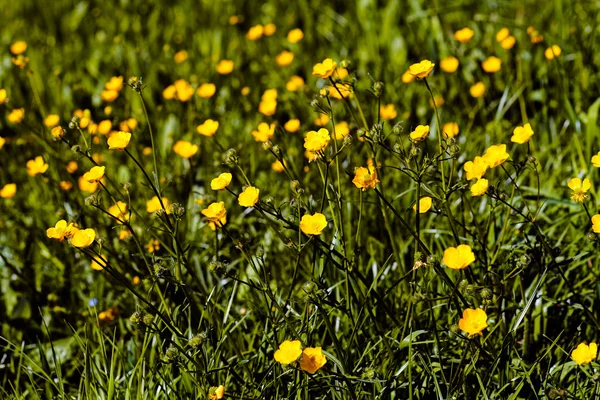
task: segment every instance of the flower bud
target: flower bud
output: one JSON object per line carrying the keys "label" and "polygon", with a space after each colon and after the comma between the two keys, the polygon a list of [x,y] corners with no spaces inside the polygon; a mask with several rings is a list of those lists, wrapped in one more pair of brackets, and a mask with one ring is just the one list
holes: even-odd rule
{"label": "flower bud", "polygon": [[205,333],[201,333],[196,335],[188,341],[188,345],[191,347],[196,348],[203,344],[206,341],[207,337]]}
{"label": "flower bud", "polygon": [[345,59],[341,61],[339,65],[340,65],[341,68],[347,68],[351,65],[351,61],[346,59]]}
{"label": "flower bud", "polygon": [[143,324],[146,325],[150,325],[153,323],[154,317],[152,314],[145,314],[143,317]]}
{"label": "flower bud", "polygon": [[351,145],[353,140],[351,135],[348,135],[344,137],[343,143],[346,147],[347,146]]}
{"label": "flower bud", "polygon": [[142,322],[142,318],[140,313],[136,311],[131,316],[130,315],[129,322],[135,325],[137,325],[141,323]]}
{"label": "flower bud", "polygon": [[383,93],[384,87],[384,83],[379,81],[380,82],[375,82],[373,85],[373,91],[376,97],[380,97]]}
{"label": "flower bud", "polygon": [[491,290],[487,288],[482,288],[480,292],[480,296],[484,299],[488,300],[492,298],[492,294],[493,295]]}

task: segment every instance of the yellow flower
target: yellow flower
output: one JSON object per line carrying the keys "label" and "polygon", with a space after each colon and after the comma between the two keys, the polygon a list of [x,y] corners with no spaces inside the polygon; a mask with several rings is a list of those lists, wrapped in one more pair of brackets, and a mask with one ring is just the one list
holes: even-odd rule
{"label": "yellow flower", "polygon": [[233,15],[229,17],[228,21],[230,25],[235,25],[239,23],[240,21],[240,17],[236,15]]}
{"label": "yellow flower", "polygon": [[24,69],[28,64],[30,60],[29,57],[21,55],[19,55],[19,56],[11,58],[11,62],[15,65],[22,69]]}
{"label": "yellow flower", "polygon": [[189,159],[190,158],[197,153],[199,147],[195,144],[185,141],[180,140],[175,143],[173,147],[173,151],[178,155],[183,158]]}
{"label": "yellow flower", "polygon": [[348,76],[348,71],[346,68],[338,67],[337,67],[335,72],[337,73],[338,78],[343,80],[344,79]]}
{"label": "yellow flower", "polygon": [[55,226],[47,229],[46,232],[48,238],[55,239],[61,241],[71,236],[78,231],[78,230],[73,223],[68,223],[64,220],[59,220],[55,225]]}
{"label": "yellow flower", "polygon": [[579,178],[573,178],[568,182],[568,186],[573,192],[570,198],[576,202],[582,203],[589,196],[585,193],[590,189],[591,185],[589,179],[584,179],[583,181]]}
{"label": "yellow flower", "polygon": [[380,115],[383,119],[388,120],[389,120],[393,119],[397,117],[397,112],[394,105],[392,104],[388,104],[380,107]]}
{"label": "yellow flower", "polygon": [[479,98],[485,94],[486,88],[485,84],[482,82],[477,82],[476,84],[470,87],[470,95],[475,98]]}
{"label": "yellow flower", "polygon": [[285,166],[287,166],[287,164],[285,161],[285,159],[283,163],[281,161],[277,160],[275,160],[272,164],[271,166],[272,170],[278,173],[281,173],[285,171]]}
{"label": "yellow flower", "polygon": [[218,400],[223,399],[224,395],[225,389],[223,385],[221,385],[217,387],[210,387],[208,396],[209,400]]}
{"label": "yellow flower", "polygon": [[298,28],[297,28],[288,32],[287,39],[288,42],[293,44],[297,43],[303,39],[304,38],[304,34],[302,30]]}
{"label": "yellow flower", "polygon": [[284,50],[276,56],[276,61],[278,65],[283,67],[288,66],[291,64],[294,58],[294,53],[292,52],[286,51]]}
{"label": "yellow flower", "polygon": [[458,124],[455,122],[448,122],[443,125],[442,129],[443,137],[450,139],[454,138],[460,132]]}
{"label": "yellow flower", "polygon": [[562,49],[557,45],[552,45],[552,46],[546,49],[544,54],[547,60],[552,60],[560,56],[562,52]]}
{"label": "yellow flower", "polygon": [[6,102],[7,98],[7,93],[6,89],[0,89],[0,104],[4,104]]}
{"label": "yellow flower", "polygon": [[487,320],[487,315],[484,310],[479,308],[475,309],[466,308],[463,312],[463,316],[458,323],[460,329],[465,332],[468,333],[469,337],[473,336],[478,334],[482,336],[482,331],[488,327]]}
{"label": "yellow flower", "polygon": [[485,60],[481,64],[484,71],[488,73],[493,73],[498,72],[501,68],[501,66],[502,60],[494,56],[490,56]]}
{"label": "yellow flower", "polygon": [[[432,198],[428,196],[424,196],[426,197],[421,197],[419,201],[419,214],[423,214],[430,210],[432,206]],[[416,212],[417,206],[416,208],[416,204],[412,207],[415,212]]]}
{"label": "yellow flower", "polygon": [[114,90],[103,90],[100,95],[102,100],[106,102],[113,102],[118,98],[119,94],[119,92]]}
{"label": "yellow flower", "polygon": [[119,308],[117,307],[111,307],[99,313],[98,314],[98,318],[100,322],[107,322],[114,321],[117,317],[119,313]]}
{"label": "yellow flower", "polygon": [[317,63],[313,68],[312,75],[325,79],[330,77],[336,69],[337,63],[330,58],[326,58],[322,63]]}
{"label": "yellow flower", "polygon": [[184,62],[188,59],[188,53],[186,50],[182,50],[177,52],[174,54],[174,61],[178,64],[180,64]]}
{"label": "yellow flower", "polygon": [[456,71],[459,65],[459,61],[456,57],[452,56],[450,56],[445,58],[440,61],[440,67],[443,71],[448,73],[452,73]]}
{"label": "yellow flower", "polygon": [[493,145],[488,148],[485,153],[482,157],[487,164],[489,168],[494,168],[504,163],[510,156],[506,151],[506,145],[502,144],[498,145]]}
{"label": "yellow flower", "polygon": [[475,261],[475,256],[470,246],[462,244],[457,247],[451,247],[447,248],[444,252],[443,261],[445,265],[452,269],[458,270],[465,268]]}
{"label": "yellow flower", "polygon": [[[157,196],[153,196],[151,199],[146,202],[146,209],[148,213],[153,213],[161,209],[162,209],[161,203],[158,198]],[[164,205],[167,214],[170,214],[170,206],[169,208],[170,203],[167,197],[161,197],[162,202]]]}
{"label": "yellow flower", "polygon": [[501,42],[506,39],[510,34],[510,30],[505,27],[498,31],[496,35],[496,40],[497,42]]}
{"label": "yellow flower", "polygon": [[466,43],[470,41],[474,35],[474,31],[469,28],[465,27],[466,28],[460,29],[461,30],[455,32],[454,37],[457,40],[462,43]]}
{"label": "yellow flower", "polygon": [[0,197],[1,197],[5,199],[11,198],[15,196],[17,189],[17,185],[14,183],[9,183],[5,185],[0,190]]}
{"label": "yellow flower", "polygon": [[488,188],[488,180],[486,179],[481,178],[476,181],[476,182],[470,189],[471,196],[481,196],[485,194]]}
{"label": "yellow flower", "polygon": [[78,248],[83,248],[88,247],[93,244],[96,236],[94,229],[89,228],[87,229],[77,230],[73,235],[71,239],[71,245]]}
{"label": "yellow flower", "polygon": [[268,124],[263,122],[258,125],[257,130],[252,131],[252,135],[257,142],[266,142],[270,140],[274,136],[275,128],[275,124]]}
{"label": "yellow flower", "polygon": [[82,176],[81,176],[78,181],[78,186],[80,190],[85,192],[92,193],[96,191],[100,185],[96,182],[89,182]]}
{"label": "yellow flower", "polygon": [[197,132],[202,135],[204,136],[208,136],[209,137],[214,135],[219,127],[219,122],[211,119],[207,119],[201,124],[197,126]]}
{"label": "yellow flower", "polygon": [[401,78],[402,82],[406,84],[409,83],[413,82],[415,78],[415,76],[410,73],[410,70],[408,70],[404,72]]}
{"label": "yellow flower", "polygon": [[594,233],[600,233],[600,214],[595,214],[597,215],[592,216],[591,220],[592,224],[592,229]]}
{"label": "yellow flower", "polygon": [[13,109],[7,116],[8,121],[14,124],[17,124],[21,122],[24,118],[24,108],[20,108],[18,109]]}
{"label": "yellow flower", "polygon": [[302,353],[302,357],[299,362],[300,368],[310,374],[313,374],[319,369],[325,365],[327,361],[326,357],[323,353],[321,347],[313,348],[309,347],[304,349]]}
{"label": "yellow flower", "polygon": [[96,258],[97,257],[92,258],[91,264],[90,267],[94,270],[98,270],[98,271],[102,270],[106,267],[107,263],[106,261],[107,259],[105,255],[101,254],[100,257]]}
{"label": "yellow flower", "polygon": [[104,176],[105,172],[105,167],[103,166],[94,166],[88,172],[84,173],[83,178],[87,181],[91,183],[97,182],[101,180]]}
{"label": "yellow flower", "polygon": [[60,181],[59,184],[60,189],[64,191],[68,191],[72,189],[73,185],[73,183],[68,181]]}
{"label": "yellow flower", "polygon": [[127,203],[125,203],[121,201],[117,201],[116,204],[112,205],[108,210],[108,213],[120,221],[118,221],[119,224],[127,219]]}
{"label": "yellow flower", "polygon": [[262,114],[266,116],[271,116],[275,113],[277,105],[277,101],[275,99],[271,98],[267,98],[262,100],[259,105],[258,111]]}
{"label": "yellow flower", "polygon": [[156,239],[152,240],[152,238],[145,247],[149,253],[153,253],[159,250],[160,248],[160,242]]}
{"label": "yellow flower", "polygon": [[211,182],[211,189],[214,190],[223,190],[228,187],[231,182],[232,178],[232,174],[230,173],[221,173],[218,177],[213,179]]}
{"label": "yellow flower", "polygon": [[319,116],[313,121],[316,126],[322,127],[326,125],[327,125],[330,120],[330,117],[326,114],[319,114]]}
{"label": "yellow flower", "polygon": [[577,347],[571,354],[572,359],[579,365],[587,364],[595,360],[597,356],[597,351],[598,347],[595,342],[590,342],[589,346],[584,343],[580,343]]}
{"label": "yellow flower", "polygon": [[[600,151],[599,153],[593,156],[591,160],[593,166],[599,168],[600,168]],[[0,147],[1,149],[1,145]]]}
{"label": "yellow flower", "polygon": [[49,114],[44,120],[44,125],[49,128],[53,128],[53,127],[57,126],[60,121],[60,117],[56,114]]}
{"label": "yellow flower", "polygon": [[533,26],[529,26],[527,30],[528,35],[530,36],[531,42],[532,43],[538,43],[542,41],[543,41],[543,36],[539,34],[539,33]]}
{"label": "yellow flower", "polygon": [[106,135],[111,132],[112,128],[112,122],[109,120],[103,120],[98,124],[97,131],[99,134]]}
{"label": "yellow flower", "polygon": [[253,41],[257,40],[261,38],[263,34],[264,28],[262,25],[258,24],[250,28],[246,35],[246,38]]}
{"label": "yellow flower", "polygon": [[334,138],[334,134],[335,132],[335,139],[337,140],[341,140],[348,136],[350,132],[350,128],[347,122],[343,121],[336,124],[335,125],[335,129],[333,133],[332,131],[332,138]]}
{"label": "yellow flower", "polygon": [[10,50],[13,55],[20,55],[24,53],[27,49],[28,45],[25,41],[17,41],[10,45]]}
{"label": "yellow flower", "polygon": [[0,148],[1,150],[6,142],[6,139],[2,137],[0,137]]}
{"label": "yellow flower", "polygon": [[523,126],[517,126],[513,131],[513,135],[510,141],[518,144],[523,144],[528,142],[534,134],[530,124],[527,123]]}
{"label": "yellow flower", "polygon": [[300,127],[301,124],[299,119],[291,119],[284,124],[284,129],[288,132],[293,133],[298,131]]}
{"label": "yellow flower", "polygon": [[72,174],[78,170],[78,165],[76,161],[70,161],[65,167],[68,173],[71,174]]}
{"label": "yellow flower", "polygon": [[226,216],[226,210],[223,202],[214,202],[200,212],[211,222],[216,223]]}
{"label": "yellow flower", "polygon": [[508,50],[515,46],[516,41],[515,37],[511,35],[502,41],[500,44],[503,49]]}
{"label": "yellow flower", "polygon": [[238,201],[241,207],[254,207],[258,201],[260,192],[258,188],[251,186],[247,186],[244,190],[238,197]]}
{"label": "yellow flower", "polygon": [[286,89],[289,91],[295,92],[305,84],[304,80],[301,76],[293,75],[286,84]]}
{"label": "yellow flower", "polygon": [[329,86],[327,95],[328,95],[336,99],[338,99],[347,98],[352,96],[352,92],[351,85],[350,83],[338,83],[335,87],[333,86]]}
{"label": "yellow flower", "polygon": [[204,83],[200,85],[196,91],[196,94],[201,98],[207,99],[212,97],[215,94],[216,90],[216,86],[214,84],[210,83]]}
{"label": "yellow flower", "polygon": [[65,133],[64,129],[60,126],[55,126],[51,131],[51,135],[56,139],[60,139]]}
{"label": "yellow flower", "polygon": [[162,93],[164,99],[165,98],[167,100],[171,100],[175,98],[176,93],[176,89],[174,85],[169,85],[164,89]]}
{"label": "yellow flower", "polygon": [[429,125],[418,125],[413,132],[410,133],[410,139],[414,142],[420,142],[425,140],[428,136],[430,132],[430,128]]}
{"label": "yellow flower", "polygon": [[420,62],[413,64],[409,67],[409,72],[418,79],[422,79],[428,77],[431,72],[434,68],[435,64],[428,60],[424,60]]}
{"label": "yellow flower", "polygon": [[129,143],[132,136],[130,132],[118,131],[118,132],[110,136],[107,142],[110,149],[123,150]]}
{"label": "yellow flower", "polygon": [[313,215],[308,214],[304,214],[300,222],[300,227],[301,231],[307,235],[320,235],[327,226],[327,222],[326,217],[320,213],[316,213]]}
{"label": "yellow flower", "polygon": [[221,60],[217,65],[216,70],[218,74],[225,75],[230,74],[233,70],[234,66],[234,62],[231,60]]}
{"label": "yellow flower", "polygon": [[356,187],[364,191],[370,188],[375,189],[376,184],[380,182],[377,178],[377,174],[376,169],[372,167],[366,168],[361,166],[355,170],[355,176],[352,181]]}
{"label": "yellow flower", "polygon": [[182,102],[186,102],[194,95],[194,90],[192,86],[188,82],[183,79],[179,79],[174,83],[175,91],[175,98]]}
{"label": "yellow flower", "polygon": [[328,129],[322,128],[317,131],[309,131],[306,135],[304,142],[304,148],[312,152],[320,152],[324,151],[328,144],[330,140],[330,135]]}
{"label": "yellow flower", "polygon": [[274,359],[281,364],[286,365],[296,361],[302,354],[301,346],[301,342],[298,340],[288,341],[290,340],[286,340],[279,345],[279,349],[274,353]]}
{"label": "yellow flower", "polygon": [[263,34],[266,36],[270,36],[274,34],[276,31],[276,25],[272,24],[274,23],[269,23],[264,26]]}
{"label": "yellow flower", "polygon": [[114,76],[110,78],[110,79],[105,85],[105,89],[109,90],[120,91],[123,87],[123,77],[121,76]]}
{"label": "yellow flower", "polygon": [[28,174],[31,176],[35,176],[38,174],[42,174],[46,172],[49,166],[48,164],[44,162],[43,158],[40,156],[35,157],[37,158],[27,161],[26,165]]}

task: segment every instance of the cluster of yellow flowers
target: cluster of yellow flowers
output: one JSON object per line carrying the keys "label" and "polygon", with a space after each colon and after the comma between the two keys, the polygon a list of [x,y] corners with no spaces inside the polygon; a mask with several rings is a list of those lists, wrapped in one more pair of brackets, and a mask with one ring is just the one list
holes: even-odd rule
{"label": "cluster of yellow flowers", "polygon": [[275,361],[276,361],[283,365],[288,365],[299,360],[299,365],[302,370],[308,372],[309,374],[313,374],[327,363],[327,359],[323,352],[321,347],[308,347],[303,349],[300,340],[286,340],[280,344],[278,350],[275,351],[274,356]]}

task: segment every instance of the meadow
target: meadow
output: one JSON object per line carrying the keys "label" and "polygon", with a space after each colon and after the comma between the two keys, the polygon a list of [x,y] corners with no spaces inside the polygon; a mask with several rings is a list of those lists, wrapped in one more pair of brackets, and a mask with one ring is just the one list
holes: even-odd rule
{"label": "meadow", "polygon": [[0,37],[0,399],[589,399],[600,398],[600,366],[596,360],[600,318],[600,208],[596,188],[600,186],[600,153],[598,117],[600,106],[600,4],[596,1],[341,1],[210,1],[57,0],[42,6],[35,1],[5,2]]}

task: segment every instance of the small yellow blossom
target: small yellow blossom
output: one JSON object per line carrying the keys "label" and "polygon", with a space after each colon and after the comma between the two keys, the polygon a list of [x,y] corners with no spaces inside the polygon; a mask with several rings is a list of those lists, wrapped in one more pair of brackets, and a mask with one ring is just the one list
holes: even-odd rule
{"label": "small yellow blossom", "polygon": [[[146,202],[146,211],[149,213],[153,213],[163,208],[157,196],[153,196],[151,199]],[[165,210],[167,214],[170,214],[170,203],[167,197],[161,197],[162,203],[164,206]]]}
{"label": "small yellow blossom", "polygon": [[313,121],[316,126],[322,127],[326,126],[329,122],[330,121],[330,117],[326,114],[319,114],[319,116]]}
{"label": "small yellow blossom", "polygon": [[469,180],[477,179],[481,179],[488,169],[488,165],[482,157],[476,156],[474,161],[469,161],[465,163],[464,168],[466,175],[466,179]]}
{"label": "small yellow blossom", "polygon": [[317,131],[310,131],[306,134],[304,142],[304,148],[309,151],[317,153],[324,151],[328,144],[330,140],[330,135],[328,129],[322,128]]}
{"label": "small yellow blossom", "polygon": [[301,344],[300,340],[294,340],[292,341],[286,340],[279,345],[279,349],[274,353],[274,360],[284,365],[290,364],[294,362],[302,355]]}
{"label": "small yellow blossom", "polygon": [[37,158],[27,161],[26,165],[28,174],[31,176],[35,176],[38,174],[42,174],[46,172],[49,167],[50,166],[46,163],[45,163],[41,155],[36,157]]}
{"label": "small yellow blossom", "polygon": [[460,131],[459,128],[458,124],[455,122],[448,122],[443,125],[442,130],[442,134],[444,138],[452,139],[453,138],[458,135]]}
{"label": "small yellow blossom", "polygon": [[259,105],[258,111],[262,114],[266,116],[271,116],[275,114],[277,105],[277,101],[273,98],[266,98],[261,101]]}
{"label": "small yellow blossom", "polygon": [[59,115],[55,114],[49,114],[44,120],[44,125],[49,128],[52,128],[58,125],[60,121],[60,119]]}
{"label": "small yellow blossom", "polygon": [[164,99],[169,100],[171,100],[175,98],[176,93],[176,89],[174,85],[169,85],[163,90],[162,94]]}
{"label": "small yellow blossom", "polygon": [[282,164],[282,162],[278,160],[275,160],[272,164],[271,166],[272,170],[278,173],[281,173],[285,171],[285,166],[287,166],[287,164],[284,159]]}
{"label": "small yellow blossom", "polygon": [[414,76],[418,79],[423,79],[429,76],[435,65],[435,64],[428,60],[423,60],[423,61],[410,65],[409,70],[410,74]]}
{"label": "small yellow blossom", "polygon": [[459,65],[459,61],[456,57],[452,56],[450,56],[445,58],[440,61],[440,67],[443,71],[448,73],[452,73],[456,71]]}
{"label": "small yellow blossom", "polygon": [[20,55],[24,53],[27,49],[28,45],[25,41],[17,41],[13,43],[12,43],[10,47],[10,50],[13,55]]}
{"label": "small yellow blossom", "polygon": [[51,135],[56,139],[60,139],[61,137],[65,135],[65,133],[64,129],[60,126],[55,126],[51,131]]}
{"label": "small yellow blossom", "polygon": [[16,124],[21,123],[24,118],[24,108],[20,108],[18,109],[13,109],[7,116],[8,121],[14,124]]}
{"label": "small yellow blossom", "polygon": [[461,330],[467,333],[470,337],[478,334],[482,336],[482,331],[488,327],[487,320],[487,315],[484,310],[479,308],[475,309],[466,308],[463,312],[463,317],[459,320],[458,325]]}
{"label": "small yellow blossom", "polygon": [[503,49],[508,50],[514,47],[516,41],[515,37],[511,35],[512,36],[509,36],[500,43],[500,45]]}
{"label": "small yellow blossom", "polygon": [[[420,198],[419,203],[419,214],[423,214],[427,212],[431,209],[432,205],[432,198],[428,196],[425,196]],[[417,208],[416,204],[414,205],[413,205],[412,209],[416,212]]]}
{"label": "small yellow blossom", "polygon": [[510,34],[510,32],[508,28],[505,27],[498,31],[496,35],[496,40],[497,42],[501,42],[507,38]]}
{"label": "small yellow blossom", "polygon": [[68,191],[72,189],[73,187],[73,183],[69,181],[60,181],[59,184],[60,189],[64,191]]}
{"label": "small yellow blossom", "polygon": [[263,33],[266,36],[272,36],[276,31],[276,25],[272,23],[269,23],[264,26]]}
{"label": "small yellow blossom", "polygon": [[68,223],[64,220],[59,220],[55,225],[55,226],[47,229],[46,232],[48,238],[57,240],[61,241],[65,239],[70,237],[78,231],[78,230],[73,223]]}
{"label": "small yellow blossom", "polygon": [[313,215],[308,214],[304,214],[300,222],[300,227],[301,231],[307,235],[320,235],[327,226],[327,222],[326,217],[320,213],[316,213]]}
{"label": "small yellow blossom", "polygon": [[326,58],[322,63],[317,63],[313,68],[312,75],[325,79],[331,76],[335,70],[337,63],[330,58]]}
{"label": "small yellow blossom", "polygon": [[225,388],[223,385],[221,385],[217,387],[211,387],[209,390],[208,399],[211,400],[219,400],[224,398]]}
{"label": "small yellow blossom", "polygon": [[219,122],[211,119],[207,119],[201,124],[197,126],[197,132],[200,134],[204,136],[208,136],[209,137],[214,135],[219,127]]}
{"label": "small yellow blossom", "polygon": [[260,191],[257,187],[249,186],[244,189],[244,190],[238,197],[238,201],[241,207],[254,207],[259,199],[259,195]]}
{"label": "small yellow blossom", "polygon": [[2,149],[6,142],[6,139],[2,137],[0,137],[0,149]]}
{"label": "small yellow blossom", "polygon": [[402,75],[401,79],[403,83],[407,84],[413,82],[415,78],[415,76],[410,73],[410,70],[406,70]]}
{"label": "small yellow blossom", "polygon": [[99,187],[100,186],[98,182],[89,182],[82,176],[81,176],[78,181],[78,186],[80,190],[86,192],[90,193],[94,193]]}
{"label": "small yellow blossom", "polygon": [[487,191],[488,187],[489,187],[487,179],[481,178],[476,181],[476,182],[470,189],[471,196],[475,197],[484,195]]}
{"label": "small yellow blossom", "polygon": [[117,221],[120,223],[126,220],[128,215],[127,208],[128,204],[121,201],[118,201],[108,209],[108,213],[120,221]]}
{"label": "small yellow blossom", "polygon": [[482,157],[487,164],[489,168],[494,168],[503,164],[510,156],[506,151],[506,144],[500,144],[498,145],[493,145],[488,148],[485,153]]}
{"label": "small yellow blossom", "polygon": [[501,68],[501,66],[502,60],[494,56],[490,56],[485,60],[481,64],[484,71],[488,73],[493,73],[498,72]]}
{"label": "small yellow blossom", "polygon": [[444,252],[443,261],[445,265],[452,269],[458,270],[465,268],[475,261],[475,256],[470,246],[462,244],[457,247],[451,247],[447,248]]}
{"label": "small yellow blossom", "polygon": [[304,34],[302,30],[298,28],[295,28],[288,32],[287,39],[288,42],[293,44],[297,43],[303,39],[304,38]]}
{"label": "small yellow blossom", "polygon": [[470,41],[474,35],[474,31],[469,28],[465,27],[465,28],[459,30],[455,32],[454,37],[456,40],[462,43],[466,43]]}
{"label": "small yellow blossom", "polygon": [[88,172],[84,173],[83,178],[87,181],[91,183],[97,182],[101,180],[104,176],[105,172],[105,167],[103,166],[94,166]]}
{"label": "small yellow blossom", "polygon": [[112,122],[109,120],[104,120],[99,123],[98,122],[97,132],[102,135],[107,135],[111,132],[112,128]]}
{"label": "small yellow blossom", "polygon": [[92,258],[92,260],[90,266],[93,270],[97,270],[100,271],[104,269],[106,267],[107,263],[107,259],[105,255],[101,254],[100,257],[96,257]]}
{"label": "small yellow blossom", "polygon": [[17,191],[17,185],[14,183],[9,183],[5,185],[0,189],[0,197],[7,199],[14,197]]}
{"label": "small yellow blossom", "polygon": [[211,222],[216,223],[226,216],[226,210],[223,202],[214,202],[200,212]]}
{"label": "small yellow blossom", "polygon": [[425,140],[428,136],[430,132],[430,128],[429,125],[418,125],[413,132],[410,133],[410,139],[414,142],[420,142]]}
{"label": "small yellow blossom", "polygon": [[109,146],[109,149],[123,150],[129,143],[132,136],[130,132],[118,131],[118,132],[110,136],[107,142]]}
{"label": "small yellow blossom", "polygon": [[[600,151],[599,153],[593,156],[591,160],[593,166],[597,168],[600,168]],[[0,147],[1,149],[1,145]]]}
{"label": "small yellow blossom", "polygon": [[302,353],[302,357],[299,362],[300,368],[310,374],[314,374],[318,370],[325,365],[327,361],[326,357],[323,353],[321,347],[313,348],[309,347],[304,349]]}
{"label": "small yellow blossom", "polygon": [[198,149],[199,149],[198,145],[191,143],[187,141],[180,140],[175,143],[173,147],[173,151],[178,155],[183,158],[189,159],[190,158],[197,153]]}
{"label": "small yellow blossom", "polygon": [[284,50],[276,56],[276,62],[278,65],[283,67],[291,65],[294,59],[294,53],[292,52],[286,51]]}
{"label": "small yellow blossom", "polygon": [[286,84],[286,89],[293,92],[298,91],[305,83],[303,78],[299,76],[295,75],[293,75]]}
{"label": "small yellow blossom", "polygon": [[174,54],[174,61],[178,64],[180,64],[184,62],[188,59],[188,53],[186,50],[182,50],[177,52]]}
{"label": "small yellow blossom", "polygon": [[389,120],[393,119],[397,117],[397,112],[394,105],[392,104],[386,104],[388,105],[384,105],[380,106],[380,116],[385,120]]}
{"label": "small yellow blossom", "polygon": [[71,239],[71,245],[78,248],[83,248],[88,247],[93,244],[96,236],[94,229],[89,228],[85,229],[78,230],[74,233]]}
{"label": "small yellow blossom", "polygon": [[110,103],[115,101],[118,97],[119,96],[119,92],[114,90],[102,90],[100,96],[103,101]]}
{"label": "small yellow blossom", "polygon": [[228,187],[231,182],[232,178],[232,174],[230,173],[221,173],[220,175],[212,180],[210,185],[212,190],[219,191],[223,190]]}
{"label": "small yellow blossom", "polygon": [[233,70],[234,66],[234,62],[231,60],[221,60],[217,65],[216,69],[217,73],[221,74],[222,75],[226,75],[230,74]]}
{"label": "small yellow blossom", "polygon": [[216,87],[214,84],[210,83],[204,83],[200,85],[196,91],[196,94],[201,98],[206,99],[210,98],[214,95],[216,91]]}
{"label": "small yellow blossom", "polygon": [[596,342],[590,342],[589,346],[584,343],[580,343],[574,351],[571,354],[572,359],[579,365],[587,364],[595,360],[597,356],[597,350],[598,348]]}
{"label": "small yellow blossom", "polygon": [[562,49],[557,45],[552,45],[552,46],[546,49],[544,53],[546,59],[549,60],[553,60],[554,58],[558,58],[561,54],[562,53]]}
{"label": "small yellow blossom", "polygon": [[377,178],[377,173],[375,167],[370,167],[366,168],[361,166],[355,170],[355,176],[352,181],[356,187],[364,191],[368,190],[370,188],[375,190],[376,184],[380,182]]}
{"label": "small yellow blossom", "polygon": [[112,76],[106,84],[105,82],[105,89],[110,90],[118,91],[122,90],[123,86],[123,76]]}
{"label": "small yellow blossom", "polygon": [[582,203],[588,196],[586,192],[590,189],[591,185],[590,181],[587,178],[582,181],[580,178],[573,178],[568,182],[568,186],[572,191],[571,199],[578,203]]}
{"label": "small yellow blossom", "polygon": [[69,174],[72,174],[78,170],[78,165],[76,161],[71,161],[66,165],[66,169]]}
{"label": "small yellow blossom", "polygon": [[253,41],[260,39],[263,35],[264,28],[261,24],[257,24],[259,25],[252,26],[248,31],[246,34],[246,38]]}
{"label": "small yellow blossom", "polygon": [[298,131],[300,127],[301,123],[299,119],[291,119],[284,124],[284,129],[288,132],[293,133]]}
{"label": "small yellow blossom", "polygon": [[0,89],[0,104],[4,104],[6,102],[7,98],[7,93],[6,89]]}
{"label": "small yellow blossom", "polygon": [[513,135],[510,141],[518,144],[523,144],[529,142],[534,133],[529,123],[527,123],[523,126],[517,126],[513,131]]}
{"label": "small yellow blossom", "polygon": [[343,121],[338,123],[334,126],[335,128],[333,133],[332,131],[332,138],[334,138],[337,140],[341,140],[343,139],[350,134],[350,128],[347,122]]}
{"label": "small yellow blossom", "polygon": [[592,229],[594,233],[600,233],[600,214],[595,214],[597,215],[592,216],[591,220],[592,224]]}
{"label": "small yellow blossom", "polygon": [[486,88],[485,84],[482,82],[477,82],[476,84],[470,87],[470,94],[472,97],[477,98],[481,97],[485,94]]}
{"label": "small yellow blossom", "polygon": [[252,131],[252,135],[257,142],[266,142],[270,140],[274,136],[275,128],[275,124],[268,124],[263,122],[258,125],[257,130]]}

